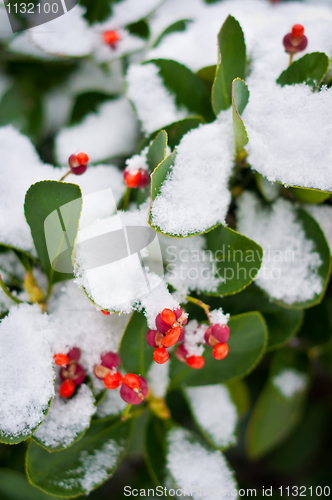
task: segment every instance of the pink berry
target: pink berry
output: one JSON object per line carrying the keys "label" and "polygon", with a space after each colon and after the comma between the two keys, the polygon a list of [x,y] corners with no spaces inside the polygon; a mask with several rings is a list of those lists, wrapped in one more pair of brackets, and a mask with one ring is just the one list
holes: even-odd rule
{"label": "pink berry", "polygon": [[178,308],[174,310],[175,316],[176,316],[176,320],[180,318],[179,317],[182,315],[183,311],[182,308]]}
{"label": "pink berry", "polygon": [[67,368],[61,368],[61,369],[59,373],[61,379],[64,380],[70,379],[74,381],[75,385],[79,385],[84,382],[85,376],[85,369],[79,364],[75,362],[69,364]]}
{"label": "pink berry", "polygon": [[111,369],[115,368],[119,366],[121,362],[120,358],[118,354],[113,352],[108,352],[101,355],[101,365],[110,369]]}
{"label": "pink berry", "polygon": [[75,347],[73,347],[67,354],[70,359],[76,362],[78,362],[81,356],[81,350],[79,348]]}
{"label": "pink berry", "polygon": [[184,340],[185,334],[185,330],[182,326],[180,329],[180,335],[178,339],[178,342],[182,342]]}
{"label": "pink berry", "polygon": [[77,155],[71,155],[68,160],[69,167],[71,171],[74,175],[81,175],[85,172],[87,168],[87,164],[82,164],[82,161],[86,159],[89,160],[89,157],[84,153],[80,153]]}
{"label": "pink berry", "polygon": [[146,381],[143,377],[139,376],[138,377],[140,381],[140,387],[138,391],[139,392],[137,392],[126,385],[125,381],[125,377],[123,378],[123,382],[120,389],[120,395],[123,400],[127,403],[133,405],[140,404],[142,401],[146,396],[148,392],[148,387]]}
{"label": "pink berry", "polygon": [[170,328],[170,325],[166,324],[162,319],[161,314],[158,314],[155,321],[156,323],[156,327],[158,332],[162,334],[166,333]]}
{"label": "pink berry", "polygon": [[75,385],[79,385],[82,384],[85,378],[85,370],[80,364],[76,364],[76,370],[73,379]]}
{"label": "pink berry", "polygon": [[147,333],[146,338],[146,342],[147,340],[148,345],[154,348],[158,347],[157,346],[155,339],[157,332],[157,330],[149,330]]}
{"label": "pink berry", "polygon": [[188,355],[188,352],[185,347],[184,344],[180,344],[177,348],[175,352],[176,357],[182,362],[186,362],[186,359]]}
{"label": "pink berry", "polygon": [[142,189],[144,189],[147,185],[149,181],[149,175],[146,169],[140,169],[141,176],[138,186],[137,184],[137,188]]}
{"label": "pink berry", "polygon": [[305,35],[304,35],[300,38],[295,37],[290,33],[289,33],[284,36],[283,42],[285,49],[288,53],[296,53],[302,51],[306,48],[308,41]]}
{"label": "pink berry", "polygon": [[221,325],[217,324],[212,326],[205,332],[205,340],[206,344],[210,347],[214,347],[216,344],[220,343],[224,343],[228,341],[229,337],[229,327],[226,325]]}

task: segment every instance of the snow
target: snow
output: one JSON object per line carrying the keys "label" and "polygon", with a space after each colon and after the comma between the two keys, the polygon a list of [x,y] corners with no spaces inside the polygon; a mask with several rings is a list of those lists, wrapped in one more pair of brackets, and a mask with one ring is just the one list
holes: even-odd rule
{"label": "snow", "polygon": [[114,390],[108,390],[105,396],[100,403],[98,407],[96,415],[98,418],[102,418],[110,416],[115,415],[122,412],[126,408],[127,404],[120,396],[118,388]]}
{"label": "snow", "polygon": [[0,414],[0,431],[2,435],[18,437],[22,435],[27,437],[43,420],[51,398],[54,394],[54,382],[53,359],[51,348],[51,343],[54,333],[54,328],[48,315],[42,314],[38,305],[32,306],[25,303],[17,306],[13,306],[8,316],[3,319],[0,324],[0,397],[1,401]]}
{"label": "snow", "polygon": [[94,34],[91,28],[90,29],[87,22],[83,17],[86,9],[80,6],[76,6],[65,14],[45,24],[31,28],[28,32],[31,37],[33,43],[42,50],[49,54],[65,56],[80,57],[87,56],[92,52],[94,43]]}
{"label": "snow", "polygon": [[66,400],[62,398],[57,394],[52,401],[51,407],[43,423],[39,426],[34,435],[43,445],[51,448],[62,447],[68,447],[85,429],[89,427],[92,415],[96,412],[97,408],[94,404],[94,397],[90,388],[83,383],[79,388],[78,392],[72,399]]}
{"label": "snow", "polygon": [[280,198],[268,208],[263,208],[257,197],[246,191],[240,198],[238,204],[238,217],[237,230],[241,233],[257,242],[264,250],[262,265],[255,279],[257,285],[261,288],[273,299],[280,300],[289,305],[310,300],[322,292],[324,284],[318,272],[322,263],[319,254],[316,250],[314,242],[308,238],[298,217],[295,208],[290,202]]}
{"label": "snow", "polygon": [[216,272],[215,260],[211,251],[205,250],[206,244],[204,237],[199,235],[188,238],[177,239],[169,237],[165,235],[160,235],[159,239],[162,249],[163,259],[166,264],[166,269],[165,280],[176,289],[179,300],[181,303],[191,291],[198,291],[215,292],[222,279],[215,276]]}
{"label": "snow", "polygon": [[201,125],[185,134],[176,149],[177,153],[175,159],[174,164],[162,186],[160,193],[153,202],[151,208],[151,217],[153,226],[159,227],[162,232],[175,236],[187,236],[193,233],[204,232],[219,223],[224,223],[231,197],[228,187],[228,182],[232,171],[234,150],[232,125],[230,111],[220,113],[218,120],[212,123]]}
{"label": "snow", "polygon": [[205,344],[204,335],[207,329],[208,329],[208,325],[204,324],[200,324],[195,320],[191,320],[185,327],[185,333],[184,346],[188,353],[188,357],[191,356],[202,356],[205,348]]}
{"label": "snow", "polygon": [[110,64],[106,64],[101,67],[88,60],[82,60],[76,72],[73,72],[67,81],[65,90],[72,94],[78,95],[85,92],[94,92],[98,91],[113,94],[120,94],[123,89],[123,85],[124,81],[123,72],[121,61],[115,61]]}
{"label": "snow", "polygon": [[184,390],[187,397],[195,419],[199,425],[217,447],[223,448],[236,442],[236,437],[235,433],[238,417],[236,407],[231,398],[228,390],[226,386],[219,384],[197,387],[189,387]]}
{"label": "snow", "polygon": [[148,63],[143,65],[137,65],[133,64],[129,67],[126,78],[127,88],[127,97],[132,101],[145,134],[148,135],[170,124],[186,118],[190,113],[184,108],[178,109],[175,99],[175,95],[167,89],[159,72],[158,66],[152,63]]}
{"label": "snow", "polygon": [[285,369],[280,372],[274,377],[272,381],[273,385],[277,388],[281,395],[288,399],[294,397],[298,393],[304,392],[308,385],[308,378],[306,374],[302,373],[295,369],[289,368],[290,369]]}
{"label": "snow", "polygon": [[116,314],[108,316],[103,315],[89,300],[83,290],[72,281],[69,281],[64,284],[58,284],[53,295],[50,300],[48,309],[53,319],[57,329],[57,334],[52,346],[53,353],[67,352],[73,347],[79,347],[81,350],[81,358],[79,362],[95,380],[93,373],[94,364],[100,364],[100,357],[102,353],[111,351],[117,352],[122,336],[130,316]]}
{"label": "snow", "polygon": [[227,325],[228,321],[229,321],[230,315],[229,313],[225,314],[224,313],[222,308],[218,308],[220,309],[215,309],[210,312],[210,320],[213,325],[216,324],[222,325]]}
{"label": "snow", "polygon": [[87,151],[89,155],[91,163],[98,162],[112,157],[129,155],[134,152],[138,139],[138,130],[136,118],[131,107],[125,98],[119,98],[114,100],[103,102],[96,113],[92,113],[86,116],[80,124],[61,130],[56,139],[56,149],[57,157],[60,163],[65,163],[68,159],[68,151]]}
{"label": "snow", "polygon": [[311,205],[307,204],[302,207],[316,220],[324,234],[325,237],[330,249],[331,254],[332,252],[332,207],[328,205]]}
{"label": "snow", "polygon": [[45,52],[36,45],[32,40],[31,33],[27,30],[17,34],[11,41],[8,46],[9,51],[15,53],[21,54],[35,58],[41,59],[47,61],[51,61],[58,60],[61,58],[56,56],[49,54]]}
{"label": "snow", "polygon": [[158,364],[153,362],[151,365],[147,374],[147,381],[149,389],[152,393],[155,398],[164,398],[166,395],[168,386],[170,382],[169,371],[169,363],[167,362],[163,364]]}
{"label": "snow", "polygon": [[332,89],[325,89],[313,93],[311,88],[305,84],[281,87],[272,82],[250,87],[250,98],[247,106],[243,113],[243,118],[247,131],[249,139],[247,150],[249,155],[248,160],[251,166],[271,182],[278,181],[286,185],[314,188],[328,191],[332,191],[332,153],[327,144],[332,133],[332,127],[329,110],[332,106]]}
{"label": "snow", "polygon": [[15,302],[8,297],[0,287],[0,314],[10,309],[11,306],[15,304]]}
{"label": "snow", "polygon": [[110,20],[113,23],[114,27],[119,26],[124,26],[138,21],[148,16],[149,15],[162,4],[166,0],[140,0],[138,3],[137,0],[123,0],[112,5],[112,16]]}
{"label": "snow", "polygon": [[139,155],[137,154],[133,156],[125,161],[126,167],[126,171],[133,173],[140,169],[147,170],[149,169],[147,162],[146,153],[147,151],[143,150]]}
{"label": "snow", "polygon": [[116,464],[121,454],[124,450],[123,446],[119,446],[116,440],[110,439],[102,445],[100,449],[95,450],[91,453],[85,450],[82,450],[79,457],[80,466],[75,469],[68,470],[66,473],[70,478],[57,482],[58,485],[64,487],[69,490],[77,484],[77,481],[86,493],[92,492],[93,488],[110,476],[109,472]]}
{"label": "snow", "polygon": [[233,491],[236,489],[236,483],[223,454],[218,450],[214,451],[208,450],[199,443],[193,440],[191,433],[184,429],[180,428],[173,428],[168,434],[167,438],[168,444],[167,463],[166,467],[173,478],[176,484],[186,495],[190,495],[195,500],[199,500],[208,493],[208,499],[216,500],[223,496],[232,496],[232,498],[237,498]]}

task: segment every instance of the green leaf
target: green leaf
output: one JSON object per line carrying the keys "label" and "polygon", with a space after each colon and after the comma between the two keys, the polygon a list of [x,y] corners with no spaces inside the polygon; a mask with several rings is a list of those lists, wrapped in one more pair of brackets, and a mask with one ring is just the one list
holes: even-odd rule
{"label": "green leaf", "polygon": [[224,279],[224,282],[220,283],[216,291],[213,295],[224,295],[233,294],[243,289],[251,283],[255,277],[261,265],[263,254],[262,248],[257,243],[229,228],[220,225],[205,235],[207,243],[207,249],[211,250],[216,260],[216,277]]}
{"label": "green leaf", "polygon": [[[35,184],[30,187],[26,194],[24,207],[26,220],[30,226],[33,239],[41,264],[48,278],[50,284],[72,278],[72,270],[71,257],[75,240],[77,235],[82,204],[82,194],[78,185],[53,181],[43,181]],[[48,248],[52,248],[53,257],[53,261],[51,266]],[[67,272],[58,272],[53,269],[52,265],[60,270],[64,270]],[[45,219],[52,214],[52,215],[45,224]]]}
{"label": "green leaf", "polygon": [[[48,500],[50,499],[49,495],[45,493],[31,484],[29,482],[25,475],[15,470],[0,468],[0,496],[2,500]],[[62,498],[60,497],[53,497],[54,498]]]}
{"label": "green leaf", "polygon": [[131,420],[123,422],[119,419],[109,418],[93,422],[87,432],[77,443],[65,450],[54,453],[50,453],[45,449],[32,441],[27,454],[26,467],[29,480],[33,484],[49,494],[62,496],[66,498],[79,496],[89,492],[102,484],[113,474],[124,455],[128,446],[131,427]]}
{"label": "green leaf", "polygon": [[177,21],[169,26],[160,34],[156,40],[153,45],[153,47],[156,47],[161,41],[164,37],[171,33],[185,31],[185,30],[187,26],[191,21],[186,19],[185,20],[181,20]]}
{"label": "green leaf", "polygon": [[193,129],[198,127],[203,121],[202,117],[197,116],[195,117],[189,117],[179,121],[171,124],[163,128],[168,133],[168,143],[172,150],[179,144],[183,136],[188,132]]}
{"label": "green leaf", "polygon": [[317,204],[321,203],[330,197],[331,192],[328,192],[305,188],[291,187],[287,189],[293,194],[295,200],[304,203]]}
{"label": "green leaf", "polygon": [[129,32],[130,34],[138,36],[144,39],[148,39],[150,35],[150,31],[149,26],[146,20],[140,20],[138,21],[133,23],[126,26],[126,28]]}
{"label": "green leaf", "polygon": [[238,155],[246,145],[248,142],[248,138],[245,126],[240,116],[245,108],[249,100],[249,91],[247,86],[245,82],[239,78],[236,78],[232,84],[232,105],[233,123],[233,127],[235,142],[235,146],[236,154]]}
{"label": "green leaf", "polygon": [[239,23],[235,18],[229,15],[223,25],[218,35],[219,51],[219,58],[217,70],[212,90],[212,106],[216,117],[221,110],[225,110],[231,106],[232,102],[232,83],[234,79],[238,77],[244,80],[245,76],[246,49],[243,32]]}
{"label": "green leaf", "polygon": [[168,173],[170,172],[171,168],[174,164],[175,157],[176,155],[176,151],[174,151],[168,156],[156,167],[151,176],[151,197],[152,201],[157,197],[160,192],[162,184],[166,179]]}
{"label": "green leaf", "polygon": [[325,53],[319,52],[315,52],[313,53],[304,55],[303,57],[293,62],[286,70],[282,72],[276,82],[282,86],[304,83],[310,86],[315,90],[321,83],[328,70],[330,62],[328,57]]}
{"label": "green leaf", "polygon": [[0,253],[12,250],[20,261],[25,269],[31,271],[31,270],[33,263],[37,263],[37,259],[34,257],[28,252],[6,244],[0,243]]}
{"label": "green leaf", "polygon": [[[265,455],[285,439],[290,434],[301,418],[306,396],[308,384],[303,382],[303,387],[299,387],[288,395],[283,394],[278,387],[276,378],[286,373],[285,370],[292,370],[292,373],[298,376],[307,377],[303,370],[302,360],[300,364],[293,354],[288,352],[280,352],[274,359],[271,368],[271,375],[256,402],[248,424],[246,437],[247,451],[250,457],[256,459]],[[285,387],[288,382],[284,382]]]}
{"label": "green leaf", "polygon": [[160,163],[164,160],[166,151],[167,143],[167,133],[163,130],[158,133],[158,134],[152,142],[148,149],[147,156],[147,162],[149,167],[153,172],[157,168]]}
{"label": "green leaf", "polygon": [[305,348],[310,349],[308,348],[325,344],[331,340],[332,334],[332,330],[329,318],[325,297],[323,302],[314,307],[309,309],[304,312],[305,315],[302,327],[298,334],[298,336],[301,340]]}
{"label": "green leaf", "polygon": [[230,337],[228,342],[229,348],[229,353],[227,357],[220,361],[216,360],[212,355],[212,350],[206,347],[204,354],[205,364],[203,368],[199,370],[195,370],[188,367],[181,370],[182,363],[174,357],[172,359],[171,370],[177,377],[172,386],[179,382],[183,382],[190,386],[223,383],[238,377],[243,377],[252,371],[261,359],[265,351],[268,337],[266,325],[264,320],[260,313],[256,312],[250,312],[248,313],[231,317],[228,324],[230,329]]}
{"label": "green leaf", "polygon": [[148,368],[153,360],[153,349],[146,343],[146,336],[148,329],[145,316],[142,313],[134,312],[131,317],[124,332],[121,342],[119,352],[122,364],[126,372],[138,374],[144,377]]}
{"label": "green leaf", "polygon": [[280,194],[282,188],[281,184],[277,182],[273,183],[267,180],[267,179],[257,172],[255,172],[255,179],[257,187],[259,191],[262,195],[265,200],[270,203],[278,198]]}
{"label": "green leaf", "polygon": [[152,63],[159,67],[159,73],[162,78],[167,89],[175,95],[176,104],[180,108],[184,106],[192,113],[202,116],[208,121],[212,121],[214,117],[208,90],[200,78],[185,66],[173,60],[159,59],[153,59],[146,62],[147,63]]}
{"label": "green leaf", "polygon": [[73,106],[70,119],[68,124],[72,125],[76,124],[82,121],[85,116],[98,110],[99,105],[106,101],[110,101],[113,96],[104,92],[94,91],[90,91],[77,95]]}
{"label": "green leaf", "polygon": [[146,427],[145,440],[145,453],[148,469],[151,477],[157,485],[163,485],[166,477],[165,464],[166,466],[166,432],[169,425],[167,421],[158,418],[152,415]]}
{"label": "green leaf", "polygon": [[233,379],[225,384],[228,388],[232,399],[237,408],[238,414],[241,419],[249,410],[250,406],[250,394],[248,386],[244,379]]}

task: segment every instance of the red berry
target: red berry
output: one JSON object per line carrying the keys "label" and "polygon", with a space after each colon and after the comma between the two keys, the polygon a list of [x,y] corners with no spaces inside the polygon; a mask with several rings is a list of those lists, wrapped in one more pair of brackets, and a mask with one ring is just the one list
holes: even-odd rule
{"label": "red berry", "polygon": [[224,359],[228,354],[229,350],[229,348],[227,344],[225,343],[220,343],[216,345],[215,346],[213,350],[213,355],[215,359],[220,360]]}
{"label": "red berry", "polygon": [[178,340],[180,336],[181,332],[181,331],[180,327],[176,326],[177,327],[172,328],[166,335],[162,341],[162,345],[165,347],[170,347],[174,345]]}
{"label": "red berry", "polygon": [[137,391],[140,387],[140,380],[138,376],[134,374],[128,373],[130,374],[126,374],[123,378],[123,383],[133,390],[137,389]]}
{"label": "red berry", "polygon": [[168,361],[169,357],[169,355],[166,349],[164,347],[162,348],[156,348],[154,351],[153,357],[155,362],[159,364],[163,364]]}
{"label": "red berry", "polygon": [[[120,396],[126,403],[134,405],[141,403],[146,396],[148,392],[148,387],[145,379],[140,376],[136,376],[139,380],[140,386],[139,390],[137,389],[134,390],[124,383],[122,383],[120,390]],[[123,381],[124,381],[124,376]]]}
{"label": "red berry", "polygon": [[79,164],[77,160],[76,155],[72,154],[72,156],[71,154],[68,160],[68,163],[70,168],[74,168],[79,166]]}
{"label": "red berry", "polygon": [[120,372],[116,371],[117,372],[111,372],[106,375],[104,379],[104,385],[109,389],[115,389],[119,387],[122,382],[122,376]]}
{"label": "red berry", "polygon": [[117,43],[120,39],[120,36],[118,32],[114,30],[107,30],[109,31],[105,31],[102,36],[104,43],[105,43],[113,48],[115,48]]}
{"label": "red berry", "polygon": [[75,388],[75,384],[72,379],[66,379],[61,385],[59,389],[59,393],[61,397],[66,398],[70,397],[74,392]]}
{"label": "red berry", "polygon": [[70,362],[68,366],[65,368],[61,368],[59,375],[62,380],[70,379],[74,381],[75,385],[79,385],[84,381],[85,377],[85,369],[79,364],[75,362]]}
{"label": "red berry", "polygon": [[147,185],[149,181],[149,175],[146,169],[140,169],[140,172],[141,176],[139,184],[137,186],[138,189],[144,189]]}
{"label": "red berry", "polygon": [[76,155],[76,159],[79,165],[85,165],[87,164],[89,160],[89,156],[85,153],[83,152],[81,152]]}
{"label": "red berry", "polygon": [[158,347],[157,346],[155,338],[156,338],[157,330],[152,330],[150,329],[147,333],[146,338],[147,344],[154,348]]}
{"label": "red berry", "polygon": [[73,347],[68,353],[68,357],[72,360],[76,362],[78,362],[81,356],[81,352],[79,348],[75,347]]}
{"label": "red berry", "polygon": [[54,357],[55,364],[59,366],[64,367],[68,365],[70,360],[69,361],[69,357],[67,355],[60,353],[59,354],[55,354]]}
{"label": "red berry", "polygon": [[108,352],[101,355],[101,365],[110,369],[111,369],[115,368],[119,366],[121,362],[120,358],[118,354],[113,352]]}
{"label": "red berry", "polygon": [[295,24],[292,28],[292,36],[294,37],[301,38],[304,34],[304,27],[300,24]]}
{"label": "red berry", "polygon": [[186,359],[187,364],[191,367],[195,369],[200,369],[204,366],[205,362],[204,358],[201,356],[191,356]]}
{"label": "red berry", "polygon": [[156,327],[158,332],[162,334],[166,333],[170,328],[170,326],[163,321],[161,315],[162,314],[158,314],[155,321],[156,323]]}
{"label": "red berry", "polygon": [[176,357],[182,362],[186,362],[186,359],[188,355],[188,352],[185,347],[184,344],[180,344],[177,348],[175,352]]}
{"label": "red berry", "polygon": [[170,326],[171,326],[175,323],[176,319],[176,315],[175,314],[172,310],[165,308],[161,313],[161,318],[163,321],[165,323]]}
{"label": "red berry", "polygon": [[141,174],[140,170],[135,171],[133,172],[129,172],[125,169],[123,174],[126,185],[130,188],[137,188],[139,183],[140,183],[141,178]]}
{"label": "red berry", "polygon": [[111,313],[110,312],[105,310],[101,310],[101,312],[105,315],[110,315]]}

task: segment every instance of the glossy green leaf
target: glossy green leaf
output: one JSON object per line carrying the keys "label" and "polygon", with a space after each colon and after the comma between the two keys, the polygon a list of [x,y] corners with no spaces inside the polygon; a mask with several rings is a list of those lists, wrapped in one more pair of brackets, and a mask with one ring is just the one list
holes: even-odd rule
{"label": "glossy green leaf", "polygon": [[166,474],[165,466],[166,464],[166,441],[165,439],[167,430],[169,426],[168,422],[160,419],[152,415],[146,427],[145,438],[145,454],[149,471],[152,478],[156,484],[163,485],[165,480]]}
{"label": "glossy green leaf", "polygon": [[[284,440],[291,432],[300,420],[302,414],[307,392],[309,379],[304,367],[305,366],[303,360],[298,360],[293,353],[285,351],[277,354],[274,359],[271,368],[271,375],[256,402],[248,424],[246,437],[247,451],[250,457],[257,459],[265,455]],[[294,377],[302,377],[303,381],[299,381],[297,386],[294,381]],[[289,377],[283,379],[283,383],[277,381],[280,376]],[[279,387],[283,387],[282,391]]]}
{"label": "glossy green leaf", "polygon": [[123,422],[118,419],[111,418],[94,421],[85,435],[77,442],[66,450],[50,453],[32,440],[27,454],[26,467],[30,482],[49,494],[62,496],[67,498],[79,496],[91,491],[102,484],[113,474],[124,455],[128,446],[131,428],[131,420]]}
{"label": "glossy green leaf", "polygon": [[258,244],[246,237],[229,228],[220,225],[205,235],[207,243],[207,249],[212,251],[213,255],[216,260],[216,277],[222,278],[224,281],[218,285],[215,295],[226,295],[238,292],[250,284],[255,277],[261,265],[263,254],[262,248]]}
{"label": "glossy green leaf", "polygon": [[292,63],[286,70],[282,72],[276,82],[282,86],[305,83],[315,89],[319,86],[327,72],[330,64],[329,58],[325,53],[319,52],[315,52],[313,53],[307,54]]}
{"label": "glossy green leaf", "polygon": [[245,76],[246,49],[243,32],[240,25],[235,18],[229,15],[223,25],[218,35],[219,51],[219,60],[216,74],[212,90],[212,106],[216,117],[221,111],[230,107],[232,103],[232,83],[234,79],[238,77],[244,80]]}
{"label": "glossy green leaf", "polygon": [[318,190],[303,188],[291,187],[287,189],[289,189],[293,195],[295,200],[304,203],[317,204],[321,203],[330,197],[331,192],[327,192]]}
{"label": "glossy green leaf", "polygon": [[146,336],[148,329],[146,319],[142,313],[134,312],[131,317],[124,332],[121,342],[119,352],[122,364],[126,372],[138,374],[142,375],[144,377],[148,368],[153,360],[153,349],[146,343]]}
{"label": "glossy green leaf", "polygon": [[52,245],[56,250],[57,256],[52,265],[56,267],[66,252],[70,263],[70,259],[72,251],[72,245],[76,238],[82,205],[82,194],[78,185],[53,181],[43,181],[35,184],[30,187],[26,194],[24,207],[26,219],[30,226],[33,239],[41,264],[48,278],[49,283],[53,283],[65,280],[72,277],[72,272],[60,272],[54,271],[50,261],[46,240],[44,223],[46,218],[54,211],[54,216],[48,228],[52,237]]}
{"label": "glossy green leaf", "polygon": [[225,384],[228,388],[232,399],[237,408],[238,413],[240,418],[244,416],[249,410],[250,406],[250,394],[249,389],[245,380],[241,379],[233,379]]}
{"label": "glossy green leaf", "polygon": [[186,366],[174,357],[172,358],[171,375],[177,377],[173,382],[173,386],[179,383],[184,383],[191,386],[223,383],[238,377],[243,377],[252,371],[259,362],[265,352],[268,336],[266,325],[264,320],[260,313],[256,312],[252,312],[231,317],[228,324],[230,329],[230,337],[228,342],[229,348],[229,355],[221,361],[217,361],[212,354],[212,350],[207,347],[204,352],[205,364],[203,368],[197,371]]}
{"label": "glossy green leaf", "polygon": [[167,143],[167,133],[163,130],[158,133],[158,134],[152,142],[148,149],[147,156],[147,162],[150,170],[154,171],[160,163],[164,160],[166,151]]}
{"label": "glossy green leaf", "polygon": [[171,169],[174,164],[175,157],[176,155],[176,151],[174,151],[168,156],[156,167],[151,176],[151,197],[152,201],[157,197],[160,192],[161,187]]}
{"label": "glossy green leaf", "polygon": [[168,145],[173,149],[179,144],[183,136],[192,129],[197,127],[203,122],[203,118],[198,116],[193,117],[189,117],[179,121],[171,124],[163,128],[168,133]]}
{"label": "glossy green leaf", "polygon": [[235,142],[235,146],[236,154],[239,154],[248,142],[248,138],[245,126],[241,118],[241,115],[247,104],[249,100],[249,91],[247,86],[245,82],[239,78],[236,78],[232,84],[232,105],[233,123],[233,127]]}
{"label": "glossy green leaf", "polygon": [[202,116],[208,121],[212,121],[214,117],[211,105],[210,96],[206,87],[200,78],[185,66],[173,60],[159,59],[153,59],[147,62],[150,63],[154,63],[159,69],[159,73],[163,80],[166,87],[175,97],[176,103],[179,108],[184,107],[194,114]]}
{"label": "glossy green leaf", "polygon": [[[45,493],[38,488],[29,483],[29,482],[25,475],[15,470],[0,468],[0,498],[3,500],[48,500],[50,499],[49,495]],[[52,498],[62,498],[53,496]]]}
{"label": "glossy green leaf", "polygon": [[185,30],[187,26],[191,21],[186,19],[185,20],[181,20],[177,21],[169,26],[160,34],[156,40],[153,45],[153,47],[156,47],[162,41],[164,37],[172,33],[177,32],[185,31]]}

